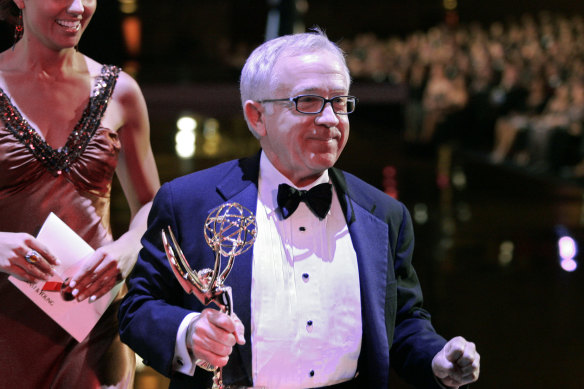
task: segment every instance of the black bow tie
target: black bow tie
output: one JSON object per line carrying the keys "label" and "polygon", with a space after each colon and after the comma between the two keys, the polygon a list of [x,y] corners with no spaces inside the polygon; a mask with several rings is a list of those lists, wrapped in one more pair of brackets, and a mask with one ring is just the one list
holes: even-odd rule
{"label": "black bow tie", "polygon": [[284,219],[288,218],[297,208],[301,200],[304,201],[312,212],[321,220],[325,218],[330,209],[332,197],[332,185],[329,183],[324,183],[315,186],[309,190],[299,190],[286,184],[280,184],[278,188],[277,202]]}

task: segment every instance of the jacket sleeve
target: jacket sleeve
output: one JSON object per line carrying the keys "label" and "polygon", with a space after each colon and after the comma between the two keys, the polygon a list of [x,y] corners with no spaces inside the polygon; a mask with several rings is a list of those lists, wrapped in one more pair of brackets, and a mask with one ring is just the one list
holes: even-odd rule
{"label": "jacket sleeve", "polygon": [[142,239],[143,246],[136,264],[127,281],[128,291],[121,304],[119,311],[119,324],[121,340],[128,345],[139,355],[144,359],[144,363],[151,366],[160,373],[170,377],[172,367],[177,331],[182,320],[191,310],[183,308],[181,303],[185,294],[177,281],[170,267],[162,245],[161,232],[163,227],[171,226],[177,232],[172,206],[172,193],[169,184],[164,184],[155,198],[148,220],[148,228]]}

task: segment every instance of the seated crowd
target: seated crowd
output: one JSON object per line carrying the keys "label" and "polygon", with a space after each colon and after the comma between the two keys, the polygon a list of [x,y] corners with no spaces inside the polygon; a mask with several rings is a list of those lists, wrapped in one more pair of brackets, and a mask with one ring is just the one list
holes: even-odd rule
{"label": "seated crowd", "polygon": [[512,163],[538,171],[580,177],[584,176],[584,137],[582,127],[584,119],[584,19],[578,15],[565,16],[542,12],[536,16],[524,15],[515,21],[496,22],[485,28],[477,23],[454,26],[439,25],[424,32],[416,32],[403,37],[379,38],[372,34],[363,34],[341,43],[347,53],[350,70],[356,79],[366,79],[394,84],[408,84],[409,96],[404,105],[404,138],[408,142],[434,147],[445,142],[453,143],[467,149],[484,153],[495,163]]}

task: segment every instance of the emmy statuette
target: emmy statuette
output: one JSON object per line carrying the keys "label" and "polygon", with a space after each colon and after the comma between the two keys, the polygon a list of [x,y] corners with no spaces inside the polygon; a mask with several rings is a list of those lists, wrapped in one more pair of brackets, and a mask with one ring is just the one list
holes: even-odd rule
{"label": "emmy statuette", "polygon": [[[204,226],[205,240],[215,253],[215,263],[213,269],[203,269],[197,272],[193,271],[189,265],[169,225],[168,228],[169,241],[166,230],[162,229],[162,239],[167,258],[176,277],[185,292],[195,295],[202,304],[207,305],[212,302],[216,304],[222,312],[231,315],[233,309],[231,287],[224,285],[224,281],[232,269],[235,257],[245,252],[251,248],[256,238],[257,230],[255,217],[248,209],[237,203],[224,203],[211,211],[206,220]],[[196,360],[197,365],[209,371],[214,372],[212,389],[224,389],[225,387],[222,382],[222,368],[217,368],[202,360]],[[224,256],[227,260],[225,268],[221,271],[221,263]]]}

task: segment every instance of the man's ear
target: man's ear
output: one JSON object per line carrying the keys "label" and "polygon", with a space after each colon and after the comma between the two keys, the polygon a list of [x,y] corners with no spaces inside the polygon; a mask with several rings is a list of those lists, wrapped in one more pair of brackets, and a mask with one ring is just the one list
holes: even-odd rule
{"label": "man's ear", "polygon": [[266,134],[265,121],[265,111],[264,107],[261,103],[251,100],[247,100],[244,105],[244,114],[246,118],[248,123],[261,138]]}

